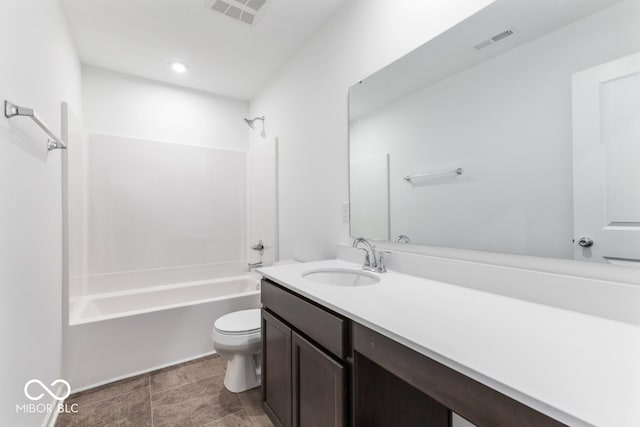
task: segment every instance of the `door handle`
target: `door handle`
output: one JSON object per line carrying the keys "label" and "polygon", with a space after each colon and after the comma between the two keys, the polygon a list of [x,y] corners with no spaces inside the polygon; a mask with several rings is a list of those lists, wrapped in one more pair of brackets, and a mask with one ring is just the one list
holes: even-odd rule
{"label": "door handle", "polygon": [[594,241],[589,237],[584,236],[580,238],[578,242],[578,245],[584,248],[588,248],[592,246],[594,243]]}

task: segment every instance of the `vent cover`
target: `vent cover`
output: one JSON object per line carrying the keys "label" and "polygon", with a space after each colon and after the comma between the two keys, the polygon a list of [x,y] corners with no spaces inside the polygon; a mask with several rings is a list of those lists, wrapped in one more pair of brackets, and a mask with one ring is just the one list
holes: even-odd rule
{"label": "vent cover", "polygon": [[474,47],[477,51],[485,48],[506,38],[514,34],[514,30],[511,28],[509,28],[475,45]]}
{"label": "vent cover", "polygon": [[266,3],[266,0],[213,0],[209,2],[209,9],[234,20],[242,22],[249,25],[254,25],[256,18]]}

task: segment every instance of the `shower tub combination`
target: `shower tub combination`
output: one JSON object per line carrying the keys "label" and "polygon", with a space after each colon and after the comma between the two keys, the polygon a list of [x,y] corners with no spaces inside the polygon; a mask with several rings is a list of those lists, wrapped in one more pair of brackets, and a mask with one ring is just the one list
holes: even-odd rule
{"label": "shower tub combination", "polygon": [[[246,149],[193,145],[182,141],[162,141],[81,131],[70,133],[73,150],[69,150],[67,166],[68,202],[68,297],[64,298],[68,320],[63,330],[65,377],[76,391],[214,353],[211,335],[215,320],[229,312],[260,307],[258,276],[247,273],[247,243],[258,241],[276,242],[277,140],[270,139]],[[275,245],[267,250],[262,260],[266,263],[274,262]]]}
{"label": "shower tub combination", "polygon": [[85,291],[69,299],[69,325],[65,331],[67,370],[70,374],[69,380],[75,392],[117,380],[214,353],[211,336],[214,321],[220,316],[234,311],[260,307],[260,283],[258,274],[246,272],[246,263],[230,263],[221,265],[188,267],[102,275],[85,279],[75,278],[70,281],[70,289]]}

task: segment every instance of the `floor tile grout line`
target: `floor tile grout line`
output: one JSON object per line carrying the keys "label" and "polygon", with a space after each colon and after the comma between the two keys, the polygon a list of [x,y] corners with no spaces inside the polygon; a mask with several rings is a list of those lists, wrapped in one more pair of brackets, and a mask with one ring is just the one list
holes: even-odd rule
{"label": "floor tile grout line", "polygon": [[[154,397],[159,397],[157,396],[164,393],[164,392],[172,390],[205,380],[216,376],[217,375],[212,375],[207,377],[202,378],[179,385],[169,388],[165,389],[158,393],[154,394],[152,392],[151,387],[149,387],[150,398],[151,414],[152,427],[154,426],[153,408],[154,406]],[[205,427],[214,422],[224,418],[224,416],[236,413],[247,409],[241,399],[238,397],[241,405],[241,409],[210,421],[206,424],[198,427]],[[251,419],[252,426],[254,425]]]}
{"label": "floor tile grout line", "polygon": [[145,388],[149,388],[148,386],[145,386],[137,388],[130,390],[114,395],[114,396],[102,399],[88,403],[85,403],[81,406],[86,407],[92,407],[96,405],[97,404],[116,399],[134,392],[138,392],[145,389]]}
{"label": "floor tile grout line", "polygon": [[[242,406],[241,404],[242,408],[236,411],[228,413],[218,418],[211,420],[210,420],[205,424],[196,427],[206,427],[210,426],[214,423],[223,419],[228,416],[236,414],[240,413],[238,412],[246,411],[246,409],[243,404]],[[254,425],[253,420],[249,419],[249,422],[250,420],[252,426]]]}
{"label": "floor tile grout line", "polygon": [[251,426],[256,427],[257,424],[256,423],[253,418],[254,417],[250,415],[250,408],[242,402],[243,406],[244,406],[246,411],[247,411],[247,416],[251,425]]}
{"label": "floor tile grout line", "polygon": [[[205,376],[171,387],[162,390],[158,393],[154,394],[152,389],[154,372],[147,372],[137,379],[138,383],[133,383],[138,387],[119,392],[120,387],[127,387],[127,382],[116,386],[106,387],[106,394],[113,393],[111,397],[101,398],[82,406],[90,413],[94,412],[107,402],[119,399],[126,400],[136,392],[139,398],[143,398],[140,393],[145,394],[144,390],[147,386],[147,398],[149,412],[146,419],[151,427],[163,425],[163,418],[155,416],[154,411],[156,400],[161,401],[163,393],[177,390],[182,387],[187,387],[203,381],[212,380],[216,382],[216,393],[225,391],[221,384],[218,391],[218,378],[221,383],[224,375],[224,361],[221,361],[219,366],[217,363],[207,369],[197,370],[191,373],[204,374]],[[239,405],[235,411],[219,414],[217,410],[212,414],[215,418],[210,418],[207,423],[200,427],[212,427],[229,415],[231,421],[239,421],[243,427],[257,427],[263,425],[261,417],[262,411],[256,411],[255,397],[250,390],[244,393],[230,393],[236,396]],[[256,407],[261,409],[260,404]],[[181,379],[179,375],[175,378]],[[220,371],[216,369],[222,367]]]}
{"label": "floor tile grout line", "polygon": [[197,380],[192,381],[175,386],[165,389],[162,390],[156,393],[153,393],[150,387],[150,391],[151,395],[156,397],[166,392],[175,390],[175,389],[179,388],[199,382],[208,379],[212,378],[216,375],[212,375],[212,376],[205,377]]}
{"label": "floor tile grout line", "polygon": [[[100,388],[102,390],[96,390],[91,388],[87,390],[81,391],[77,396],[71,395],[65,399],[65,402],[70,402],[68,401],[76,400],[80,397],[84,396],[104,390],[111,388],[117,389],[122,385],[110,385],[115,383],[110,383],[96,388],[96,389]],[[101,402],[105,400],[111,399],[111,397],[104,397],[106,398],[99,399],[91,403],[92,406],[95,403]],[[128,391],[140,390],[148,386],[144,385],[142,387],[134,388]],[[136,377],[131,377],[134,378]],[[118,382],[120,381],[115,381]]]}
{"label": "floor tile grout line", "polygon": [[149,405],[150,411],[151,427],[154,427],[153,407],[153,400],[151,391],[150,378],[149,381]]}
{"label": "floor tile grout line", "polygon": [[[152,396],[154,395],[156,396],[165,392],[168,391],[191,384],[208,379],[209,379],[218,375],[222,375],[219,372],[218,374],[208,375],[210,376],[200,378],[196,380],[191,381],[178,385],[173,386],[162,390],[154,394],[152,391]],[[224,370],[223,369],[222,374],[224,374]]]}
{"label": "floor tile grout line", "polygon": [[[121,381],[125,382],[132,379],[143,375],[148,377],[147,384],[141,387],[132,389],[127,392],[118,394],[114,396],[110,397],[103,398],[89,403],[89,405],[94,405],[92,404],[102,402],[108,400],[121,395],[129,393],[129,392],[139,390],[150,386],[150,377],[149,373],[145,373],[147,374],[138,375],[122,380],[117,381],[113,383],[105,384],[104,386],[96,387],[97,388],[104,387],[105,390],[111,387],[116,388],[121,386],[119,385],[112,385]],[[84,391],[80,395],[81,397],[84,393],[88,394],[97,392],[98,391],[93,389],[89,389]],[[71,395],[69,398],[65,399],[65,404],[70,397],[71,399]],[[75,396],[72,400],[77,399]]]}
{"label": "floor tile grout line", "polygon": [[195,364],[202,363],[207,360],[221,358],[221,356],[213,354],[215,355],[208,356],[198,359],[191,360],[187,362],[183,362],[176,365],[173,365],[162,368],[147,372],[147,374],[151,376],[151,375],[170,371],[186,367]]}
{"label": "floor tile grout line", "polygon": [[[94,389],[90,389],[80,392],[79,396],[85,395],[97,392],[95,389],[101,388],[106,389],[113,387],[116,388],[121,385],[113,385],[119,382],[125,383],[139,377],[147,377],[146,385],[141,387],[132,389],[126,392],[110,397],[103,398],[92,402],[87,405],[91,405],[111,399],[130,392],[148,387],[151,389],[152,384],[151,379],[152,374],[181,368],[189,365],[203,362],[199,359],[194,360],[177,365],[168,367],[123,379],[97,387]],[[171,387],[163,390],[160,393],[188,384],[213,377],[214,375],[209,376],[180,385]],[[216,355],[203,358],[205,360],[210,358],[213,359],[221,356]]]}

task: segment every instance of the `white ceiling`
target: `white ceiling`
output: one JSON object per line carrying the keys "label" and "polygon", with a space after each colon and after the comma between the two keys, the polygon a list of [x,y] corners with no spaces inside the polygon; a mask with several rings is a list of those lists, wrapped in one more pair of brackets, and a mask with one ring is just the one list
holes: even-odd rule
{"label": "white ceiling", "polygon": [[[428,42],[349,89],[350,119],[353,120],[371,111],[475,65],[587,16],[620,1],[620,0],[496,0],[488,6],[432,40]],[[506,39],[479,51],[474,49],[475,45],[507,29],[512,28],[516,33]]]}
{"label": "white ceiling", "polygon": [[[245,100],[252,98],[323,25],[347,0],[268,0],[253,27],[208,10],[209,0],[60,0],[67,19],[82,62],[86,64],[142,77]],[[188,65],[188,72],[179,76],[169,68],[173,61],[179,61]]]}

